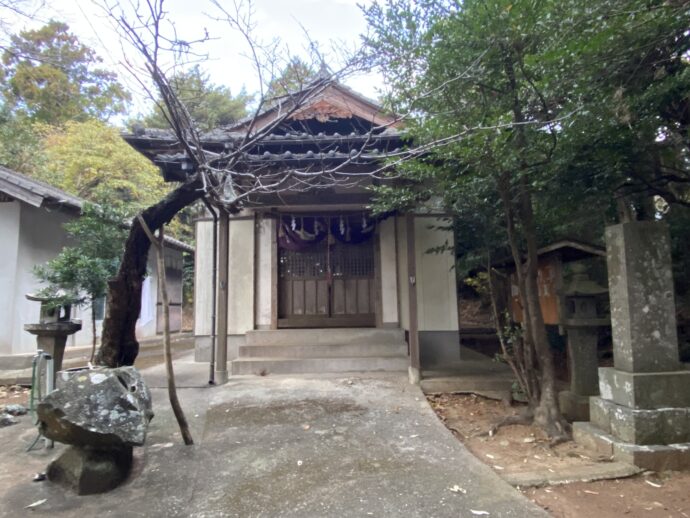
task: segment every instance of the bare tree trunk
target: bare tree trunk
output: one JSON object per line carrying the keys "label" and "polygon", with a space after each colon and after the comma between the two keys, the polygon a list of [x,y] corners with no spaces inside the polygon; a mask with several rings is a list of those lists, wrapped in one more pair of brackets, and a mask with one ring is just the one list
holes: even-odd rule
{"label": "bare tree trunk", "polygon": [[[97,364],[109,367],[117,367],[123,365],[132,365],[137,357],[139,346],[135,333],[137,320],[141,310],[141,290],[146,271],[148,252],[151,244],[138,219],[132,221],[130,232],[126,242],[122,261],[117,275],[109,281],[109,289],[100,347],[96,358]],[[197,175],[171,192],[162,200],[144,210],[140,215],[153,233],[167,223],[181,210],[203,196],[203,183]]]}
{"label": "bare tree trunk", "polygon": [[158,284],[163,312],[163,335],[164,357],[169,399],[181,433],[185,445],[193,445],[193,439],[183,410],[180,404],[177,393],[172,358],[171,349],[169,303],[165,265],[164,248],[164,226],[160,226],[158,239],[156,239],[141,216],[138,216],[142,228],[155,248],[157,261]]}
{"label": "bare tree trunk", "polygon": [[541,370],[541,395],[539,404],[535,410],[535,423],[544,429],[552,440],[558,441],[568,437],[567,426],[560,412],[556,387],[556,378],[552,351],[547,336],[539,299],[538,284],[538,249],[531,197],[527,180],[524,176],[520,180],[519,193],[521,222],[527,247],[527,257],[525,281],[526,293],[526,304],[529,308],[529,316],[534,344]]}

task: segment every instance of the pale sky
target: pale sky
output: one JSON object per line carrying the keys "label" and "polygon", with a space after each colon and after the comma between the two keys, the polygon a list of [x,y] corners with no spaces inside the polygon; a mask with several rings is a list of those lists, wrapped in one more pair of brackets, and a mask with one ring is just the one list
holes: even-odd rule
{"label": "pale sky", "polygon": [[[330,54],[332,48],[354,48],[360,42],[360,34],[366,32],[366,22],[357,4],[368,4],[372,0],[253,0],[256,25],[255,35],[264,42],[278,37],[292,54],[304,54],[307,46],[306,30],[312,40],[316,41],[325,54]],[[209,72],[214,83],[228,85],[235,94],[244,86],[250,92],[258,90],[258,83],[251,62],[245,57],[249,49],[237,34],[230,30],[226,23],[213,21],[205,13],[214,14],[218,11],[206,0],[166,0],[166,8],[181,38],[192,39],[201,35],[205,27],[214,40],[206,43],[203,49],[210,57],[202,66]],[[18,20],[11,26],[14,31],[29,27],[34,28],[52,17],[67,23],[80,40],[96,50],[108,66],[117,72],[121,80],[136,96],[143,95],[135,80],[122,68],[123,56],[118,36],[110,23],[92,0],[45,0],[45,5],[38,13],[39,20],[31,22],[25,19]],[[364,95],[376,98],[382,81],[379,76],[370,74],[351,77],[344,82],[349,86]],[[132,107],[134,112],[147,109],[139,98]],[[220,0],[230,10],[233,5],[232,0]]]}

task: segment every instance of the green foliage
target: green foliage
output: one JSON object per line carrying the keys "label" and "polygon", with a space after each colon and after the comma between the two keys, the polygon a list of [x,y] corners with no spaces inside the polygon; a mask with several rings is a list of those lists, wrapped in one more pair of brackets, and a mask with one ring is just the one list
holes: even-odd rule
{"label": "green foliage", "polygon": [[[688,8],[685,2],[622,0],[561,2],[518,0],[423,0],[391,0],[375,3],[365,11],[372,33],[367,42],[373,64],[380,65],[394,91],[387,104],[396,111],[410,114],[408,129],[418,144],[431,144],[432,150],[423,157],[397,169],[408,181],[379,190],[379,202],[383,208],[399,208],[437,198],[457,216],[457,248],[468,269],[483,265],[487,249],[495,255],[505,251],[505,209],[514,208],[518,234],[525,236],[521,223],[523,210],[517,203],[520,192],[529,192],[540,244],[566,237],[600,242],[605,222],[615,219],[614,198],[635,193],[662,195],[669,203],[688,203],[688,138],[690,79],[688,64]],[[499,187],[510,195],[500,204]]]}
{"label": "green foliage", "polygon": [[45,154],[42,146],[41,137],[34,129],[32,122],[24,117],[16,117],[2,109],[0,113],[0,164],[10,169],[32,176],[38,176],[39,172],[45,164]]}
{"label": "green foliage", "polygon": [[293,57],[283,69],[278,76],[273,79],[269,84],[266,93],[267,99],[271,99],[300,91],[306,87],[312,81],[317,78],[318,74],[309,64],[298,57]]}
{"label": "green foliage", "polygon": [[115,74],[100,67],[101,60],[92,49],[80,43],[65,23],[52,20],[40,29],[24,31],[12,36],[9,44],[4,50],[0,72],[3,80],[2,94],[6,108],[13,113],[26,115],[33,120],[51,124],[59,124],[72,120],[84,120],[90,118],[106,119],[115,114],[122,113],[129,95],[117,81]]}
{"label": "green foliage", "polygon": [[97,120],[89,120],[84,122],[68,122],[62,127],[45,127],[40,128],[46,161],[37,176],[45,181],[71,193],[93,202],[134,212],[158,201],[168,190],[155,166],[132,148],[122,139],[117,129]]}
{"label": "green foliage", "polygon": [[[220,126],[230,125],[247,115],[247,106],[254,98],[243,89],[234,97],[229,88],[211,83],[208,75],[197,65],[187,71],[177,73],[170,80],[171,88],[179,97],[200,129],[205,130],[211,130]],[[169,127],[168,119],[160,108],[156,107],[142,122],[148,127],[157,128],[165,128]],[[159,99],[158,104],[162,107]]]}
{"label": "green foliage", "polygon": [[60,301],[85,306],[92,305],[95,300],[106,295],[107,289],[107,282],[117,271],[127,233],[127,229],[123,225],[125,214],[116,209],[87,204],[83,208],[82,215],[64,226],[74,245],[65,247],[59,255],[44,265],[35,267],[35,275],[39,280],[47,285],[40,293],[45,296],[58,297]]}

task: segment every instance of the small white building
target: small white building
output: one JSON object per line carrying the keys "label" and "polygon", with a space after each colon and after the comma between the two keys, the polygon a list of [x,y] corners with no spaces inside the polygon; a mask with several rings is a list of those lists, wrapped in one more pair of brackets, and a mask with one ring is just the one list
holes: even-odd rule
{"label": "small white building", "polygon": [[[376,169],[384,158],[398,151],[405,143],[395,121],[371,101],[334,82],[325,87],[314,88],[306,103],[246,152],[245,162],[237,166],[276,173],[292,168],[307,171],[340,166],[359,180],[342,187],[266,194],[252,200],[240,214],[203,218],[196,222],[195,315],[196,360],[215,361],[220,378],[230,372],[235,374],[356,370],[409,370],[414,380],[421,370],[460,359],[453,235],[441,213],[420,210],[377,217],[370,212],[372,178],[363,173]],[[142,130],[124,139],[160,166],[167,181],[181,181],[191,170],[183,153],[173,154],[178,148],[173,134],[158,130]],[[273,123],[285,107],[277,103],[252,121],[202,134],[203,146],[216,156],[243,143],[247,131],[257,131]],[[427,250],[446,245],[446,252],[426,254]],[[223,364],[226,353],[230,368]]]}
{"label": "small white building", "polygon": [[[25,294],[37,292],[43,287],[33,274],[35,266],[44,264],[59,254],[62,248],[69,245],[69,238],[63,227],[64,223],[79,217],[84,201],[50,185],[0,166],[0,355],[30,353],[36,350],[36,337],[23,330],[25,324],[38,322],[40,309],[39,303],[27,300]],[[166,238],[166,272],[168,277],[171,307],[171,323],[173,330],[179,330],[181,325],[182,281],[182,251],[193,253],[194,248],[171,238]],[[157,274],[155,260],[149,259],[149,276],[145,279],[142,296],[142,308],[137,327],[138,338],[152,337],[161,331],[158,315]],[[91,309],[73,308],[72,317],[82,320],[82,330],[68,338],[68,346],[85,346],[91,344]],[[100,336],[101,320],[97,320],[97,332]],[[102,318],[104,308],[100,308],[99,314]]]}

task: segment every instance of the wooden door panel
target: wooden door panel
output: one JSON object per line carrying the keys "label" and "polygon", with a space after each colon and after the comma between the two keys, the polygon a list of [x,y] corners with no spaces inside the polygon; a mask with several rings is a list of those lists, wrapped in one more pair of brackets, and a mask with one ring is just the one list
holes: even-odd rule
{"label": "wooden door panel", "polygon": [[[373,240],[357,243],[344,242],[333,233],[313,244],[296,248],[291,245],[279,245],[278,266],[278,314],[280,327],[307,327],[375,325],[374,265]],[[312,228],[305,217],[299,216],[294,231],[303,228]]]}
{"label": "wooden door panel", "polygon": [[305,287],[304,288],[304,300],[305,304],[304,313],[306,315],[313,315],[317,314],[317,289],[316,291],[317,280],[314,279],[304,280]]}
{"label": "wooden door panel", "polygon": [[317,314],[322,315],[328,315],[330,303],[329,302],[329,288],[327,280],[317,280],[316,297],[317,295]]}
{"label": "wooden door panel", "polygon": [[292,283],[292,314],[297,315],[304,315],[305,311],[304,289],[304,285],[305,281],[301,280],[293,280]]}
{"label": "wooden door panel", "polygon": [[370,284],[368,279],[357,279],[357,312],[363,314],[368,314],[374,312],[369,304],[370,296],[369,292]]}

